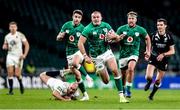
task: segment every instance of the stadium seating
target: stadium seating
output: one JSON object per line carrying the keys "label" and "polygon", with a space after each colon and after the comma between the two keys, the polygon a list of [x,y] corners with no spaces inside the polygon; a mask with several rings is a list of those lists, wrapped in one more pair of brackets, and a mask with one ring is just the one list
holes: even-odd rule
{"label": "stadium seating", "polygon": [[[71,19],[72,10],[77,9],[81,9],[84,11],[83,24],[87,25],[90,21],[90,13],[95,10],[99,10],[102,12],[104,21],[106,21],[111,24],[115,31],[120,25],[126,24],[127,20],[126,19],[126,13],[133,9],[141,13],[138,20],[138,24],[146,28],[149,33],[153,32],[155,29],[155,20],[154,22],[155,17],[149,17],[155,10],[147,14],[142,12],[142,10],[135,9],[134,7],[130,8],[131,5],[127,5],[128,1],[121,2],[117,0],[112,1],[106,0],[63,0],[51,0],[53,1],[47,0],[0,0],[1,6],[0,10],[7,10],[1,18],[2,28],[6,31],[2,34],[5,35],[8,31],[7,25],[10,20],[15,20],[18,22],[20,30],[25,33],[30,42],[31,46],[31,50],[28,58],[34,58],[35,64],[39,67],[48,67],[48,66],[62,67],[66,64],[58,65],[57,61],[58,62],[64,61],[65,54],[64,53],[64,43],[57,43],[55,39],[63,23]],[[180,53],[177,51],[175,55],[171,58],[170,65],[170,69],[176,71],[180,71],[179,61],[180,59]],[[161,13],[168,16],[169,20],[172,15],[177,16],[176,19],[180,20],[180,17],[178,16],[178,12],[170,13],[172,11],[167,11],[167,13]],[[177,26],[172,28],[174,30],[179,30],[180,26],[175,24],[176,21],[175,18],[169,21],[171,26]],[[141,64],[138,64],[137,71],[145,70],[146,64],[142,59]],[[180,50],[180,41],[179,37],[175,36],[176,50]],[[2,44],[3,39],[4,38],[0,37],[0,43]],[[146,6],[140,6],[147,10]],[[158,18],[162,14],[157,14]],[[142,0],[142,4],[146,2]],[[16,17],[12,17],[13,14]],[[1,52],[0,54],[6,54]],[[8,19],[4,19],[6,18],[11,17]],[[154,3],[153,1],[149,3]]]}

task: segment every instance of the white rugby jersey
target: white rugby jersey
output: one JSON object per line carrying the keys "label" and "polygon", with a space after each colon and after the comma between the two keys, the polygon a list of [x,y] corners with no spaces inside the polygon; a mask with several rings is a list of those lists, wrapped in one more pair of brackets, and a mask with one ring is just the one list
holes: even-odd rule
{"label": "white rugby jersey", "polygon": [[53,90],[55,90],[59,92],[61,96],[62,95],[63,97],[63,95],[67,95],[67,91],[70,84],[68,82],[64,82],[60,80],[58,80],[54,85]]}
{"label": "white rugby jersey", "polygon": [[5,37],[5,41],[4,42],[8,44],[8,54],[11,55],[19,56],[22,55],[22,50],[23,52],[22,47],[22,43],[25,41],[27,41],[26,37],[25,36],[25,35],[20,32],[17,31],[13,36],[11,33],[8,33]]}

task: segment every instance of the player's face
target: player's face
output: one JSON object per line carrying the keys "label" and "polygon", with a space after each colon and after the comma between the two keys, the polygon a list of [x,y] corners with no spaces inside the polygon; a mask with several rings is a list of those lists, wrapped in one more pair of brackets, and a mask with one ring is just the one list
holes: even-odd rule
{"label": "player's face", "polygon": [[157,22],[157,26],[158,32],[164,32],[166,29],[167,25],[164,24],[164,22]]}
{"label": "player's face", "polygon": [[76,92],[78,85],[77,83],[72,83],[74,84],[71,84],[68,90],[68,94],[72,94]]}
{"label": "player's face", "polygon": [[77,25],[81,22],[82,19],[82,15],[81,15],[77,13],[76,13],[72,16],[73,20],[73,22],[76,26]]}
{"label": "player's face", "polygon": [[132,16],[128,16],[128,24],[130,27],[134,27],[136,25],[137,19],[137,18]]}
{"label": "player's face", "polygon": [[15,33],[17,30],[17,25],[13,24],[11,24],[10,26],[9,24],[9,29],[11,33]]}
{"label": "player's face", "polygon": [[100,25],[102,20],[102,17],[100,13],[92,13],[91,18],[93,24],[96,25]]}

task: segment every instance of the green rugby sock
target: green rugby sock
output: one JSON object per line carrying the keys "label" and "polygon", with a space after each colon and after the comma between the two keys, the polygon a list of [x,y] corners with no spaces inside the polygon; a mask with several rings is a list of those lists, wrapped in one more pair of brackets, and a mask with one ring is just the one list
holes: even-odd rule
{"label": "green rugby sock", "polygon": [[115,83],[117,88],[120,93],[124,92],[123,91],[122,80],[120,76],[118,77],[114,77]]}

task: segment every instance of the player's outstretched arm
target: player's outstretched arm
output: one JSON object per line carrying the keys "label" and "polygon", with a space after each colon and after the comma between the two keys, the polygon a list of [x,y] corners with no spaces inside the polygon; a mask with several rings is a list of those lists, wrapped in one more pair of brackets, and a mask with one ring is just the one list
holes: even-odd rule
{"label": "player's outstretched arm", "polygon": [[8,50],[8,44],[6,43],[4,43],[2,47],[3,50]]}
{"label": "player's outstretched arm", "polygon": [[85,48],[84,45],[86,41],[86,37],[82,36],[80,36],[78,43],[78,47],[80,51],[83,55],[86,54]]}
{"label": "player's outstretched arm", "polygon": [[4,50],[8,50],[8,44],[6,40],[6,36],[5,38],[4,41],[2,48]]}
{"label": "player's outstretched arm", "polygon": [[63,101],[69,101],[72,100],[68,97],[65,97],[65,98],[60,95],[58,91],[54,90],[52,94],[56,99]]}
{"label": "player's outstretched arm", "polygon": [[29,47],[29,42],[27,40],[23,42],[24,48],[24,53],[22,58],[25,59],[29,51],[30,45]]}
{"label": "player's outstretched arm", "polygon": [[59,32],[59,34],[58,34],[56,39],[57,41],[61,41],[64,37],[66,33],[64,32]]}
{"label": "player's outstretched arm", "polygon": [[173,45],[169,47],[169,51],[168,51],[164,53],[163,52],[164,56],[170,56],[175,54],[175,50],[174,45]]}
{"label": "player's outstretched arm", "polygon": [[174,45],[173,45],[169,47],[169,51],[168,51],[164,53],[160,53],[162,54],[158,55],[157,59],[158,61],[162,61],[163,58],[166,57],[170,56],[174,54],[175,54],[175,52]]}
{"label": "player's outstretched arm", "polygon": [[149,35],[147,34],[145,38],[146,46],[146,50],[144,54],[145,54],[145,60],[147,60],[147,62],[150,56],[151,50],[151,41]]}
{"label": "player's outstretched arm", "polygon": [[125,34],[123,34],[119,35],[114,32],[109,32],[106,36],[107,40],[112,41],[112,43],[117,42],[118,42],[124,38],[125,36]]}
{"label": "player's outstretched arm", "polygon": [[78,43],[78,47],[80,51],[83,55],[85,59],[85,60],[87,63],[91,63],[92,62],[91,58],[89,58],[86,52],[84,45],[87,39],[85,38],[87,37],[81,36],[80,37]]}

